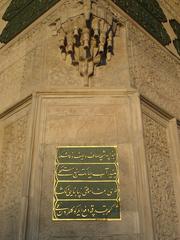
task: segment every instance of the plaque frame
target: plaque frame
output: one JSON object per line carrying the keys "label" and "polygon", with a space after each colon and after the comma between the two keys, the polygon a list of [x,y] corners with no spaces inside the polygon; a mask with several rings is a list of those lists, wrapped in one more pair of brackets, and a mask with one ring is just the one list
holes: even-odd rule
{"label": "plaque frame", "polygon": [[[119,162],[119,158],[118,149],[117,151],[118,146],[116,145],[90,145],[92,146],[84,145],[75,145],[77,146],[71,145],[67,146],[67,145],[65,146],[57,146],[56,149],[56,155],[54,167],[54,171],[53,190],[53,202],[52,217],[52,221],[58,223],[56,222],[65,221],[120,221],[122,220],[121,213],[120,188],[120,173]],[[55,185],[56,163],[58,156],[58,149],[60,149],[61,148],[114,148],[116,153],[116,157],[115,161],[117,178],[116,178],[118,202],[119,206],[119,218],[68,218],[54,218],[54,209],[55,211],[54,204]],[[111,182],[109,181],[103,181],[106,182]],[[98,181],[93,181],[96,182]],[[73,164],[72,162],[71,164]]]}

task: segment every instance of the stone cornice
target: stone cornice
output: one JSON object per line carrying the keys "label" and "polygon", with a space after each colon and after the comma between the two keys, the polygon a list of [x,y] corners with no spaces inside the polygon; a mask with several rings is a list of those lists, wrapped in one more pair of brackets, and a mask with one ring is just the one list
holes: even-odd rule
{"label": "stone cornice", "polygon": [[[4,45],[3,43],[0,47],[0,52],[2,53],[11,47],[16,47],[16,48],[21,45],[23,41],[28,40],[28,42],[30,38],[33,38],[33,35],[41,29],[43,28],[41,27],[50,24],[51,22],[56,20],[58,15],[58,12],[63,4],[64,1],[61,1],[58,3],[35,21],[28,27],[17,36],[8,43]],[[142,31],[146,35],[150,38],[164,51],[176,60],[179,60],[179,58],[171,52],[170,51],[169,49],[165,48],[157,41],[147,32],[137,23],[121,9],[115,4],[110,0],[103,0],[108,3],[111,9],[112,10],[113,10],[115,15],[117,15],[123,25],[127,20],[130,22]],[[28,50],[32,49],[31,48],[30,45],[33,45],[36,40],[35,38],[33,41],[34,42],[31,41]]]}

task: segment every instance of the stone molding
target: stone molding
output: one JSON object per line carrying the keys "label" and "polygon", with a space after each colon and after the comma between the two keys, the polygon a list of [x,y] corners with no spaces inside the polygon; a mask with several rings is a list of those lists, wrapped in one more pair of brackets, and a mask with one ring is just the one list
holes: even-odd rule
{"label": "stone molding", "polygon": [[152,210],[153,223],[154,235],[155,239],[179,239],[179,223],[180,225],[179,218],[180,217],[179,212],[178,201],[180,192],[179,191],[179,181],[178,177],[179,167],[179,154],[176,150],[178,142],[177,131],[174,127],[176,123],[175,119],[170,115],[163,111],[143,97],[141,97],[142,109],[142,116],[144,132],[144,141],[146,156],[147,171],[148,175],[148,180],[150,188],[150,198]]}

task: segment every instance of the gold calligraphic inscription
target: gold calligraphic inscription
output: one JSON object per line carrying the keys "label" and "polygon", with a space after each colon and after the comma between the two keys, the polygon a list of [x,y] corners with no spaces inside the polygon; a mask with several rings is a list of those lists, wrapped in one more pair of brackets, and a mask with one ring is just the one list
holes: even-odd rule
{"label": "gold calligraphic inscription", "polygon": [[120,220],[120,209],[119,186],[118,166],[117,155],[117,148],[113,146],[78,146],[74,147],[57,147],[57,155],[55,167],[54,182],[53,211],[53,220]]}

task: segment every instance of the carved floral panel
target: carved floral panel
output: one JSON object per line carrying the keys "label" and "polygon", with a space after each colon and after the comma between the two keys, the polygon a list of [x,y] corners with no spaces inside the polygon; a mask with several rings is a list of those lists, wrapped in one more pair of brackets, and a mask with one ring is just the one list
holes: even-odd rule
{"label": "carved floral panel", "polygon": [[5,125],[4,130],[2,148],[2,152],[0,152],[0,193],[1,191],[0,198],[0,239],[7,240],[11,240],[17,238],[18,232],[20,215],[21,193],[23,181],[23,172],[25,156],[26,146],[27,122],[29,116],[25,115],[12,122]]}
{"label": "carved floral panel", "polygon": [[147,166],[148,177],[150,189],[150,198],[152,209],[153,225],[154,229],[155,239],[160,240],[176,240],[178,235],[177,230],[178,217],[177,214],[177,204],[175,196],[172,174],[171,167],[171,162],[169,149],[167,137],[167,126],[161,123],[161,119],[155,117],[146,113],[143,113],[144,139],[145,143],[145,147]]}

